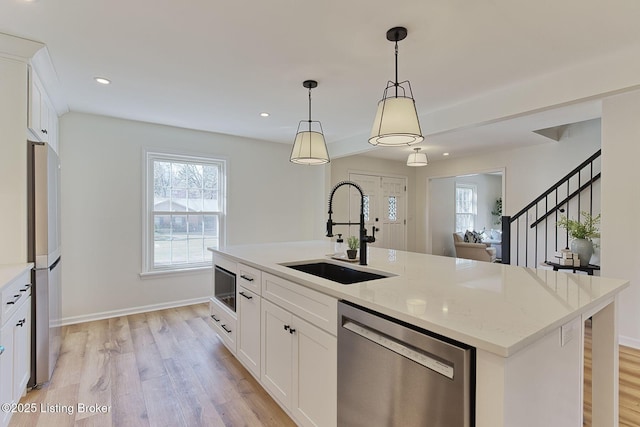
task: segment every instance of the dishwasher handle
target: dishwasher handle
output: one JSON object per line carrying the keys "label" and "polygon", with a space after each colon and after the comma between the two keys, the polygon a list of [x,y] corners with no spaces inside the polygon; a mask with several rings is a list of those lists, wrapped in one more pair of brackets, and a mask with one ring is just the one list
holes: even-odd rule
{"label": "dishwasher handle", "polygon": [[418,351],[405,345],[401,342],[395,340],[372,329],[351,321],[346,320],[342,327],[356,334],[385,348],[411,360],[427,368],[452,380],[454,377],[454,368],[431,357],[424,353]]}

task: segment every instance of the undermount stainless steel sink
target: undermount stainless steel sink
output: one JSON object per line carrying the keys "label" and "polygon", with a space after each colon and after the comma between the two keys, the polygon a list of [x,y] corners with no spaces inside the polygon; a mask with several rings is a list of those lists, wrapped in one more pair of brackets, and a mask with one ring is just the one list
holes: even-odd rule
{"label": "undermount stainless steel sink", "polygon": [[380,279],[394,276],[388,273],[359,270],[335,263],[324,261],[312,261],[314,262],[293,263],[281,264],[282,265],[300,271],[342,284],[350,284]]}

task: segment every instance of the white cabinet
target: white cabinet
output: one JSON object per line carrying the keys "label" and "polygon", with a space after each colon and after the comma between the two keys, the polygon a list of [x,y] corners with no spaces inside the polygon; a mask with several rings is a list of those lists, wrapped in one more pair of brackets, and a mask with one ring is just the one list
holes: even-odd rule
{"label": "white cabinet", "polygon": [[[30,268],[24,268],[18,275],[7,283],[1,283],[2,287],[1,298],[2,310],[1,314],[2,324],[0,330],[0,403],[17,403],[25,392],[30,375],[31,339],[31,301]],[[7,426],[12,412],[2,411],[0,415],[0,426]]]}
{"label": "white cabinet", "polygon": [[[294,314],[290,311],[268,300],[266,295],[262,302],[262,384],[283,406],[289,410],[298,423],[304,426],[335,426],[337,422],[337,340],[335,336]],[[332,311],[331,306],[338,304],[335,299],[263,272],[263,288],[269,282],[273,291],[277,287],[278,302],[283,306],[296,308],[292,311],[309,314],[309,318],[323,326],[327,326],[323,319],[325,310]],[[291,288],[291,293],[285,290]]]}
{"label": "white cabinet", "polygon": [[332,427],[337,425],[337,299],[221,255],[216,252],[213,263],[236,275],[236,313],[215,298],[215,268],[213,292],[210,302],[211,316],[215,330],[229,349],[285,410],[302,426]]}
{"label": "white cabinet", "polygon": [[262,299],[260,295],[261,291],[261,271],[251,267],[239,263],[237,267],[238,281],[238,294],[236,299],[238,304],[238,324],[237,357],[259,381],[261,374],[261,303]]}
{"label": "white cabinet", "polygon": [[32,136],[39,141],[49,143],[56,153],[58,152],[58,119],[57,114],[51,103],[49,98],[39,78],[31,66],[29,72],[28,123],[28,128]]}

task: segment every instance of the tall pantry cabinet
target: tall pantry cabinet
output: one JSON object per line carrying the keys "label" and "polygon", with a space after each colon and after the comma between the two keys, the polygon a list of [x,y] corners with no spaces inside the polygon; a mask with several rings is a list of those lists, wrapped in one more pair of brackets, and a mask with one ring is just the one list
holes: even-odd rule
{"label": "tall pantry cabinet", "polygon": [[3,34],[0,34],[0,111],[0,208],[2,212],[2,221],[0,221],[0,234],[2,238],[0,245],[0,264],[23,263],[27,261],[27,135],[28,97],[28,62],[35,53],[44,46],[43,44]]}

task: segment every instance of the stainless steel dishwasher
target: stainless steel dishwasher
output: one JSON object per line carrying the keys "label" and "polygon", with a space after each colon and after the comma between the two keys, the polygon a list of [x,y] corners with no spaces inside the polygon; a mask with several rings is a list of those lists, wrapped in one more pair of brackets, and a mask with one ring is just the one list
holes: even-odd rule
{"label": "stainless steel dishwasher", "polygon": [[338,341],[338,426],[352,427],[363,426],[370,427],[379,426],[472,427],[475,423],[474,393],[475,383],[475,349],[419,329],[350,303],[340,301],[338,308],[339,322]]}

